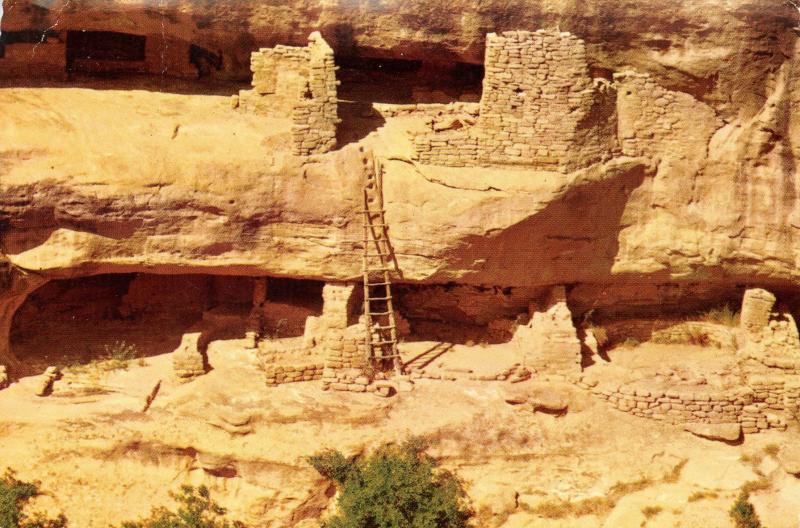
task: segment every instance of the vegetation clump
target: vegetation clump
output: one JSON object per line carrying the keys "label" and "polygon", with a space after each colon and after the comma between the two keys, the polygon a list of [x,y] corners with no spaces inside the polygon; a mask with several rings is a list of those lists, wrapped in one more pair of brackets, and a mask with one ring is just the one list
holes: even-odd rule
{"label": "vegetation clump", "polygon": [[67,519],[62,515],[54,519],[48,518],[40,514],[31,517],[23,512],[24,505],[31,499],[39,494],[38,484],[19,481],[11,471],[7,471],[0,481],[0,528],[67,528]]}
{"label": "vegetation clump", "polygon": [[461,483],[455,475],[438,467],[435,459],[425,453],[426,445],[417,438],[400,445],[384,446],[364,459],[348,459],[338,451],[326,450],[311,457],[307,460],[320,474],[334,481],[339,489],[338,512],[324,522],[324,528],[467,528],[472,513],[467,505],[466,496]]}
{"label": "vegetation clump", "polygon": [[740,494],[729,513],[734,523],[735,528],[764,528],[758,516],[755,511],[753,504],[749,500],[749,491],[743,490]]}
{"label": "vegetation clump", "polygon": [[731,327],[735,327],[739,326],[740,320],[740,313],[732,308],[727,303],[724,306],[711,309],[701,314],[700,320],[706,322],[720,324]]}
{"label": "vegetation clump", "polygon": [[707,499],[715,499],[719,497],[718,493],[714,491],[698,491],[693,493],[688,498],[688,502],[695,502]]}
{"label": "vegetation clump", "polygon": [[149,518],[143,520],[123,523],[121,528],[244,528],[245,525],[237,521],[229,521],[223,518],[227,511],[213,500],[207,487],[203,486],[196,488],[189,486],[182,486],[179,494],[170,494],[179,504],[176,512],[170,511],[162,507],[153,511]]}

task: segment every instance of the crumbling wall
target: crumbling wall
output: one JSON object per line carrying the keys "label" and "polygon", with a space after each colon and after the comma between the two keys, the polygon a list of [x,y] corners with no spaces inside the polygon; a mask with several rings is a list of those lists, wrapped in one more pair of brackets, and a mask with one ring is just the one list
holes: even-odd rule
{"label": "crumbling wall", "polygon": [[560,375],[573,375],[581,371],[581,345],[572,321],[572,315],[567,303],[565,287],[557,286],[552,288],[547,298],[541,303],[530,303],[530,323],[518,326],[511,341],[523,350],[525,366],[533,368],[538,372]]}
{"label": "crumbling wall", "polygon": [[251,54],[252,90],[240,92],[240,107],[246,111],[268,116],[290,117],[298,95],[304,89],[309,77],[309,48],[279,45],[273,48],[263,48]]}
{"label": "crumbling wall", "polygon": [[609,158],[616,147],[615,91],[606,82],[594,82],[589,73],[584,42],[569,33],[540,30],[535,32],[515,31],[487,35],[483,91],[478,118],[474,126],[455,130],[437,131],[437,122],[431,121],[432,131],[415,137],[416,157],[423,163],[452,166],[526,165],[548,170],[571,171]]}
{"label": "crumbling wall", "polygon": [[300,102],[294,106],[292,113],[292,122],[293,154],[298,155],[320,154],[332,150],[336,144],[336,126],[339,122],[338,109],[336,70],[333,51],[317,31],[309,37],[309,74],[307,85],[302,89]]}
{"label": "crumbling wall", "polygon": [[607,401],[618,410],[637,416],[678,424],[691,423],[732,424],[740,424],[742,432],[748,434],[770,429],[786,430],[787,426],[785,418],[770,410],[788,410],[796,413],[799,387],[795,385],[774,384],[757,382],[752,387],[743,387],[728,391],[712,392],[697,392],[641,387],[603,385],[594,381],[590,383],[580,379],[578,385],[589,390]]}
{"label": "crumbling wall", "polygon": [[614,73],[614,80],[617,87],[618,139],[623,154],[630,156],[656,156],[667,151],[671,154],[693,152],[697,144],[707,145],[709,138],[709,126],[697,126],[698,123],[717,123],[712,129],[719,128],[722,123],[711,108],[686,93],[669,91],[661,86],[649,75],[631,72]]}
{"label": "crumbling wall", "polygon": [[292,124],[292,142],[293,154],[303,156],[326,153],[336,146],[336,127],[339,122],[336,69],[333,50],[317,31],[310,35],[308,47],[277,46],[273,48],[263,48],[251,55],[251,69],[253,73],[253,90],[239,92],[239,106],[246,111],[267,116],[291,118]]}

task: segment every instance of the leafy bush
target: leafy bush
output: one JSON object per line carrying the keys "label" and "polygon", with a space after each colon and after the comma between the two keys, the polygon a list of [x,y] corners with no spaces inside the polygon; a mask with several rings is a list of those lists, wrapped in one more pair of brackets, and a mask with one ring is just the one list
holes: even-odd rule
{"label": "leafy bush", "polygon": [[419,440],[412,440],[400,446],[394,445],[383,447],[364,459],[348,459],[337,451],[326,451],[309,458],[309,463],[323,475],[336,483],[341,492],[338,503],[338,512],[324,523],[324,528],[465,528],[472,513],[467,506],[465,493],[460,481],[452,473],[437,468],[436,460],[424,453],[427,446]]}
{"label": "leafy bush", "polygon": [[222,518],[227,511],[211,499],[209,490],[204,485],[197,488],[182,485],[180,494],[170,494],[179,504],[177,512],[173,512],[163,508],[159,508],[153,511],[149,518],[140,521],[123,523],[121,528],[244,528],[243,524],[237,521],[230,522]]}
{"label": "leafy bush", "polygon": [[16,479],[11,471],[7,471],[0,481],[0,528],[66,528],[67,524],[66,518],[62,515],[54,519],[49,519],[40,514],[33,517],[26,515],[22,510],[23,506],[32,498],[39,494],[38,486],[33,483],[24,482]]}
{"label": "leafy bush", "polygon": [[763,528],[759,518],[755,511],[754,506],[749,501],[749,492],[745,490],[740,494],[729,513],[734,522],[735,528]]}

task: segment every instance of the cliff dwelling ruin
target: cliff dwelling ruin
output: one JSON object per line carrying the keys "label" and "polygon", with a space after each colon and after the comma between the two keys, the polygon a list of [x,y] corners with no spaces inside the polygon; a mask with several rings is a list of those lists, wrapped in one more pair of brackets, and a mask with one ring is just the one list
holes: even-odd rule
{"label": "cliff dwelling ruin", "polygon": [[[442,456],[467,473],[483,527],[614,526],[697,526],[705,522],[693,503],[729,500],[751,480],[757,508],[773,527],[800,514],[800,453],[790,447],[800,430],[800,364],[797,177],[800,57],[791,4],[775,11],[742,2],[714,8],[682,5],[672,19],[666,7],[621,9],[601,0],[591,13],[577,14],[569,1],[547,9],[538,2],[490,2],[486,12],[458,4],[459,23],[436,1],[417,2],[396,14],[366,5],[372,19],[340,5],[277,6],[257,1],[92,6],[84,2],[34,0],[5,3],[0,36],[0,113],[7,117],[0,131],[0,437],[27,428],[2,415],[16,407],[47,422],[53,443],[75,441],[119,465],[135,452],[165,482],[209,483],[232,498],[233,511],[259,526],[315,528],[334,493],[296,467],[329,437],[354,452],[382,441],[358,435],[379,423],[383,435],[418,434],[440,439]],[[505,432],[485,445],[502,455],[503,470],[525,482],[513,464],[559,456],[559,469],[547,466],[542,490],[527,484],[503,495],[481,488],[480,464],[495,464],[479,437],[501,424]],[[604,455],[622,467],[625,435],[635,438],[627,488],[605,476]],[[737,485],[703,485],[705,449],[711,451]],[[604,507],[588,513],[573,505],[560,525],[543,500],[576,504],[603,496]],[[89,528],[109,519],[106,505],[92,504],[85,514],[65,508]],[[34,477],[45,462],[19,439],[13,456],[38,460]],[[156,493],[143,490],[126,512],[138,516]],[[291,491],[264,491],[264,475],[277,476]],[[83,423],[126,423],[108,437]],[[751,446],[766,446],[759,460],[738,458]],[[556,436],[559,453],[534,454]],[[685,465],[693,483],[675,491]],[[593,461],[574,474],[562,469],[584,459]],[[131,489],[139,479],[128,469],[123,477]],[[646,496],[644,480],[662,490]]]}

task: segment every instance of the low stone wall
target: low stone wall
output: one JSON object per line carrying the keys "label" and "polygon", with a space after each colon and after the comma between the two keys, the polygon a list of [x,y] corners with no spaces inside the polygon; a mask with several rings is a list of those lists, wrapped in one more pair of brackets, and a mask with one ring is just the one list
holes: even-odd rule
{"label": "low stone wall", "polygon": [[318,380],[322,379],[324,366],[323,362],[313,363],[306,363],[298,362],[297,364],[289,365],[280,364],[272,365],[264,365],[265,378],[267,386],[275,386],[286,383]]}
{"label": "low stone wall", "polygon": [[472,370],[460,368],[412,368],[408,371],[410,379],[428,379],[433,380],[456,381],[462,380],[479,381],[521,382],[531,378],[535,371],[518,363],[511,366],[490,374],[474,374]]}
{"label": "low stone wall", "polygon": [[791,415],[797,417],[798,413],[798,401],[800,398],[800,377],[791,377],[779,375],[766,375],[762,376],[750,376],[748,380],[748,386],[752,389],[755,402],[764,404],[766,408],[775,411],[786,411]]}
{"label": "low stone wall", "polygon": [[264,372],[267,386],[275,386],[286,383],[317,380],[322,378],[324,363],[320,356],[312,355],[310,350],[303,347],[301,339],[284,339],[286,340],[264,341],[259,342],[258,358]]}
{"label": "low stone wall", "polygon": [[441,116],[451,116],[467,115],[475,117],[479,114],[479,103],[459,102],[454,102],[450,103],[421,103],[403,104],[373,103],[372,108],[381,116],[385,118],[391,118],[415,115],[430,116],[430,117]]}
{"label": "low stone wall", "polygon": [[773,369],[778,369],[783,371],[788,375],[793,375],[800,376],[800,358],[777,357],[773,356],[762,356],[755,359],[766,367]]}
{"label": "low stone wall", "polygon": [[683,390],[646,389],[627,386],[606,386],[580,378],[577,385],[606,400],[616,409],[640,417],[664,421],[675,424],[692,423],[708,423],[712,424],[739,423],[744,433],[755,433],[768,429],[786,430],[787,425],[786,418],[772,411],[796,410],[798,393],[794,388],[787,390],[783,385],[773,384],[757,385],[718,392],[694,392]]}

